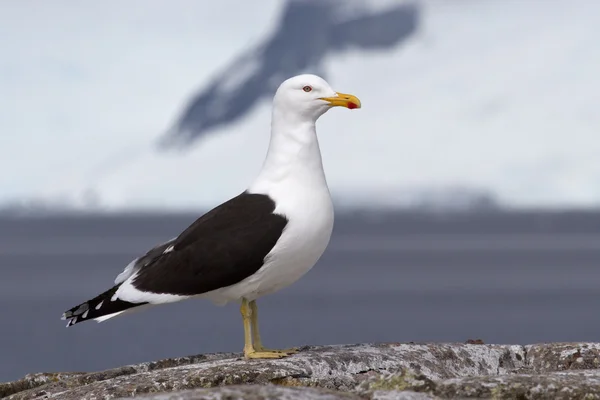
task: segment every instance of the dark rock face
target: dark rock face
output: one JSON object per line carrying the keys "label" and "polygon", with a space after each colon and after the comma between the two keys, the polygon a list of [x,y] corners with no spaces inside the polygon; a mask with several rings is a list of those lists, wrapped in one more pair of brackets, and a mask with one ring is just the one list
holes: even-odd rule
{"label": "dark rock face", "polygon": [[327,74],[322,71],[322,65],[327,56],[349,49],[376,50],[392,49],[415,33],[419,24],[420,10],[416,2],[400,2],[384,10],[372,13],[360,9],[364,0],[288,0],[272,35],[234,60],[212,79],[208,86],[204,88],[190,101],[174,125],[162,140],[161,146],[166,148],[175,147],[183,148],[205,136],[215,129],[239,119],[249,112],[262,100],[273,96],[280,83],[297,74],[309,72],[318,74],[327,79]]}
{"label": "dark rock face", "polygon": [[388,343],[317,347],[309,346],[302,348],[300,353],[281,360],[245,360],[238,354],[227,353],[191,356],[129,366],[93,373],[32,374],[18,381],[0,384],[0,397],[17,400],[50,399],[112,399],[117,398],[170,399],[432,399],[440,398],[600,399],[600,343],[560,343],[523,346],[512,345],[456,344],[410,344]]}

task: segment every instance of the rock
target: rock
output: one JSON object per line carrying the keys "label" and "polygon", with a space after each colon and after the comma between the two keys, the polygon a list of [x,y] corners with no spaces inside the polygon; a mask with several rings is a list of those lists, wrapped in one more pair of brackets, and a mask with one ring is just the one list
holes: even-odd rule
{"label": "rock", "polygon": [[269,399],[304,400],[362,400],[359,395],[349,393],[332,391],[325,389],[293,387],[283,387],[270,384],[271,385],[236,385],[207,389],[200,389],[184,391],[173,393],[139,397],[140,400],[216,400],[265,400]]}
{"label": "rock", "polygon": [[530,346],[526,346],[527,354],[530,366],[534,372],[539,372],[595,369],[600,368],[600,343],[582,343],[578,344],[570,343],[553,343]]}
{"label": "rock", "polygon": [[6,383],[0,383],[0,398],[3,398],[11,394],[16,393],[40,386],[50,382],[55,382],[67,379],[78,375],[82,375],[85,373],[39,373],[35,374],[29,374],[19,380]]}
{"label": "rock", "polygon": [[413,375],[409,373],[395,374],[382,378],[373,384],[372,388],[386,388],[390,390],[407,390],[417,392],[424,392],[432,398],[437,398],[516,399],[550,399],[554,400],[585,399],[600,399],[600,369],[575,372],[552,372],[544,375],[524,374],[511,374],[491,376],[480,376],[456,378],[434,381],[428,379],[422,375]]}
{"label": "rock", "polygon": [[503,398],[568,400],[573,399],[600,399],[600,370],[580,372],[555,372],[544,375],[531,375],[523,374],[515,375],[462,378],[440,382],[432,392],[442,397],[447,398],[463,398],[467,397],[484,398]]}
{"label": "rock", "polygon": [[277,360],[244,360],[241,354],[223,353],[176,358],[122,367],[100,372],[29,375],[21,380],[0,385],[0,397],[5,396],[12,400],[62,399],[66,400],[131,398],[154,399],[271,399],[279,398],[297,399],[394,399],[417,400],[447,398],[600,399],[600,343],[558,343],[523,346],[478,344],[415,344],[387,343],[331,346],[305,346],[297,355]]}
{"label": "rock", "polygon": [[392,390],[390,391],[375,391],[368,396],[372,400],[436,400],[440,398],[429,394],[407,391],[400,391]]}

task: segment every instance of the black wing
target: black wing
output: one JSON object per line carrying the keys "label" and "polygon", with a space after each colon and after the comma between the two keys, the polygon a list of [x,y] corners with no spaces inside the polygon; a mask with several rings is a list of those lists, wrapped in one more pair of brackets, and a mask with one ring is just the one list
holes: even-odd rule
{"label": "black wing", "polygon": [[244,192],[210,211],[197,220],[166,247],[165,251],[140,267],[132,283],[138,290],[155,293],[166,293],[180,295],[196,295],[237,283],[256,272],[263,264],[265,258],[278,241],[288,221],[286,217],[273,213],[276,204],[269,196],[260,194],[251,194]]}
{"label": "black wing", "polygon": [[273,213],[276,204],[266,195],[244,193],[222,204],[201,217],[176,238],[152,248],[144,255],[132,261],[116,279],[115,286],[96,297],[66,311],[61,318],[69,320],[68,326],[100,317],[122,312],[147,304],[146,302],[134,303],[112,298],[118,288],[130,277],[137,273],[132,286],[146,292],[185,295],[195,295],[234,284],[255,273],[263,264],[265,258],[277,242],[287,224],[287,218]]}

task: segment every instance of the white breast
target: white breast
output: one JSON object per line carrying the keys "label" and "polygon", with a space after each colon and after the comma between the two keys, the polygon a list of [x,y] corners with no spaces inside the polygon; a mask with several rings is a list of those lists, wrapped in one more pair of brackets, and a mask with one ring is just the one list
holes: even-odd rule
{"label": "white breast", "polygon": [[286,201],[281,201],[274,212],[287,216],[288,223],[281,238],[266,259],[267,261],[254,277],[258,283],[257,294],[262,295],[271,293],[289,285],[296,281],[312,268],[324,252],[329,242],[333,228],[334,216],[333,205],[328,191],[325,185],[325,190],[307,190],[294,192],[294,196],[286,196]]}

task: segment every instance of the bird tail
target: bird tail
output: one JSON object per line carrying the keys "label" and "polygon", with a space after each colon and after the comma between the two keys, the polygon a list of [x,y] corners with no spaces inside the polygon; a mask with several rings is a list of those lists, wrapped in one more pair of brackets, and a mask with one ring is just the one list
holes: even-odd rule
{"label": "bird tail", "polygon": [[116,316],[125,312],[130,309],[143,305],[148,303],[132,303],[118,299],[112,300],[112,298],[121,284],[119,284],[92,299],[82,303],[64,312],[62,316],[62,320],[68,320],[67,328],[78,323],[90,320],[94,320],[101,322],[105,320]]}

